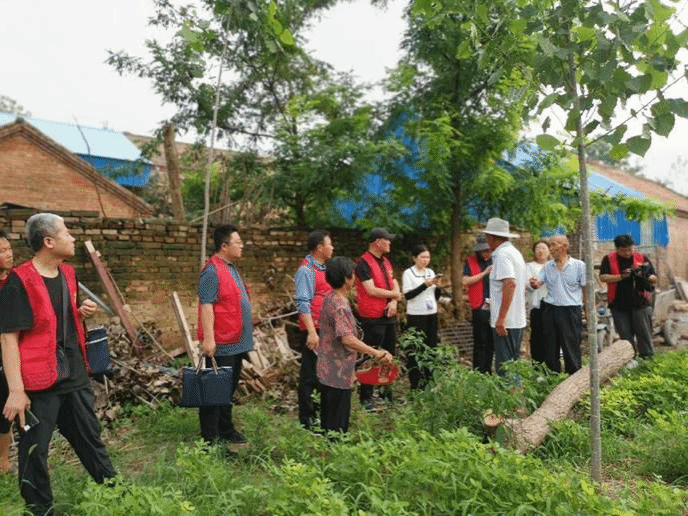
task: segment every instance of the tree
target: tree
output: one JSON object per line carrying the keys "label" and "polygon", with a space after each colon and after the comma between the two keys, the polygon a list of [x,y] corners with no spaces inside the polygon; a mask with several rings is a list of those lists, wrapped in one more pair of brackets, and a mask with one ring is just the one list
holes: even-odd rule
{"label": "tree", "polygon": [[[665,98],[665,89],[672,83],[683,78],[669,79],[681,67],[676,54],[688,44],[688,29],[674,34],[669,22],[675,10],[658,0],[580,2],[576,0],[542,1],[522,5],[518,25],[512,24],[513,28],[531,36],[536,46],[532,68],[536,79],[541,85],[538,97],[533,99],[539,113],[555,105],[566,114],[565,130],[571,135],[565,143],[575,150],[578,158],[581,187],[582,224],[589,285],[594,282],[591,240],[590,203],[587,186],[586,147],[592,140],[602,139],[613,145],[610,155],[613,159],[623,158],[630,152],[643,155],[650,146],[652,133],[668,136],[674,125],[675,115],[688,117],[688,102],[678,98]],[[591,475],[594,480],[601,480],[601,446],[599,412],[599,380],[597,362],[596,323],[595,310],[590,310],[588,320],[588,331],[590,346],[592,456]],[[630,115],[623,123],[615,124],[615,114],[637,98],[641,106],[630,110]],[[629,137],[627,121],[641,117],[646,120],[640,133]],[[548,133],[537,138],[540,147],[552,149],[561,143]],[[594,289],[588,289],[588,306],[594,306]],[[542,128],[547,131],[550,121],[546,118]]]}
{"label": "tree", "polygon": [[14,114],[18,116],[30,117],[31,113],[15,100],[9,97],[4,95],[0,95],[0,112],[10,113]]}
{"label": "tree", "polygon": [[[410,198],[418,199],[428,210],[429,220],[435,229],[448,229],[450,236],[451,283],[457,309],[461,299],[462,247],[461,235],[470,223],[468,208],[482,191],[481,184],[489,184],[497,190],[513,180],[506,171],[497,166],[497,160],[516,144],[521,123],[521,115],[529,87],[528,78],[517,65],[525,61],[532,49],[524,45],[527,39],[511,31],[508,22],[516,16],[516,3],[504,0],[486,3],[469,0],[452,0],[441,3],[421,0],[410,3],[406,15],[409,25],[403,44],[406,53],[390,80],[390,88],[397,93],[389,120],[407,117],[406,131],[418,144],[418,156],[408,156],[423,170],[414,186],[407,184]],[[480,19],[480,25],[471,21]]]}
{"label": "tree", "polygon": [[[336,0],[288,0],[278,3],[253,0],[203,0],[199,10],[189,7],[175,8],[168,0],[157,0],[157,15],[150,23],[178,32],[165,46],[153,40],[147,44],[151,56],[148,62],[121,52],[111,53],[108,61],[122,73],[132,73],[152,80],[155,88],[165,102],[173,103],[179,109],[172,120],[180,130],[194,129],[202,138],[211,134],[214,103],[218,100],[217,119],[218,135],[250,152],[262,151],[276,156],[271,173],[266,179],[272,186],[270,190],[289,207],[296,223],[305,225],[322,210],[322,201],[347,184],[377,154],[370,138],[374,112],[361,101],[361,92],[349,77],[332,73],[329,66],[310,57],[299,46],[303,32],[312,18]],[[218,85],[212,81],[220,66],[224,67],[224,80]]]}

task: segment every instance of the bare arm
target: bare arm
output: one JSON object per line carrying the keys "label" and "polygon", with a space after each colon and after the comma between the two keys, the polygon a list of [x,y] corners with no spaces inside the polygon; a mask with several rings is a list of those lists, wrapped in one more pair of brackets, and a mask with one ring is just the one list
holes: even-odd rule
{"label": "bare arm", "polygon": [[16,416],[19,416],[20,426],[23,427],[25,423],[25,410],[30,408],[31,403],[24,389],[23,381],[21,376],[20,359],[18,344],[18,332],[13,333],[5,333],[0,336],[0,344],[2,348],[2,354],[3,366],[9,389],[9,395],[6,403],[3,409],[3,414],[7,420],[13,421]]}
{"label": "bare arm", "polygon": [[495,329],[498,335],[505,336],[507,332],[505,325],[506,316],[511,305],[516,288],[516,282],[514,278],[504,278],[502,281],[503,290],[502,291],[502,301],[499,309],[499,313],[495,325]]}
{"label": "bare arm", "polygon": [[376,359],[386,363],[391,363],[393,356],[387,351],[383,350],[379,350],[368,345],[354,336],[352,335],[342,336],[342,343],[346,348],[359,353],[363,353],[371,356]]}
{"label": "bare arm", "polygon": [[475,275],[471,276],[462,276],[462,285],[467,287],[472,285],[482,280],[485,276],[489,274],[492,268],[491,264],[486,269],[479,273]]}
{"label": "bare arm", "polygon": [[385,298],[397,300],[401,299],[402,294],[400,292],[399,286],[397,281],[393,279],[393,286],[392,290],[389,290],[378,287],[375,286],[372,278],[361,282],[367,294],[372,297]]}
{"label": "bare arm", "polygon": [[299,316],[305,327],[308,334],[306,345],[308,349],[312,350],[316,349],[319,343],[319,339],[313,320],[311,313],[303,313],[299,315]]}
{"label": "bare arm", "polygon": [[202,348],[205,355],[210,357],[214,356],[216,346],[214,334],[214,317],[213,304],[200,304],[200,323],[203,330],[203,335]]}

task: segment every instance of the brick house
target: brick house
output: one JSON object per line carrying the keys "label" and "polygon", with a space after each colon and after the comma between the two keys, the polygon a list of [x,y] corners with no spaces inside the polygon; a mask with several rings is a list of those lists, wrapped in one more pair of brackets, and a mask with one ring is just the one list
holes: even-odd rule
{"label": "brick house", "polygon": [[49,211],[71,211],[76,210],[98,212],[102,217],[123,218],[133,218],[150,217],[154,215],[153,208],[135,194],[98,173],[93,167],[26,121],[20,118],[0,128],[0,204],[5,203]]}
{"label": "brick house", "polygon": [[[640,244],[641,250],[653,258],[653,262],[659,273],[660,284],[664,289],[669,285],[671,277],[688,279],[688,254],[686,250],[688,246],[688,198],[664,186],[657,182],[599,162],[590,162],[589,167],[593,173],[597,174],[638,193],[645,197],[657,200],[669,204],[674,210],[666,218],[666,229],[668,235],[666,247],[654,246],[652,240],[656,238],[650,223],[646,223],[640,226],[640,235],[634,235],[634,239]],[[601,254],[613,249],[613,242],[598,242],[597,251]],[[617,234],[623,232],[634,233],[627,228],[619,226]]]}

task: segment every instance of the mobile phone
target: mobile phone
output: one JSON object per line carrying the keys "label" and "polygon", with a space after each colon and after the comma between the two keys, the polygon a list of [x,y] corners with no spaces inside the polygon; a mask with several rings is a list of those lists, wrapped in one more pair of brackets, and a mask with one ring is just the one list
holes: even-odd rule
{"label": "mobile phone", "polygon": [[39,419],[35,415],[31,410],[27,409],[25,412],[25,425],[22,427],[20,427],[19,418],[18,416],[16,417],[17,425],[25,434],[27,432],[40,423]]}

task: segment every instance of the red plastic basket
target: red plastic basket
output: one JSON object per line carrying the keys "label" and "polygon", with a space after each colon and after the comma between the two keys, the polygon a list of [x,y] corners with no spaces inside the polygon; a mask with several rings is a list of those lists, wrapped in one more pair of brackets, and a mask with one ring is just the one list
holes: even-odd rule
{"label": "red plastic basket", "polygon": [[394,382],[398,376],[399,372],[399,368],[393,364],[381,364],[373,362],[368,362],[356,371],[356,377],[361,384],[370,385],[388,385]]}

